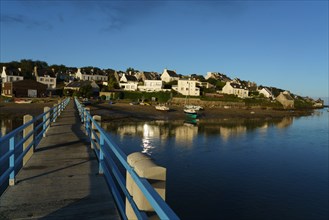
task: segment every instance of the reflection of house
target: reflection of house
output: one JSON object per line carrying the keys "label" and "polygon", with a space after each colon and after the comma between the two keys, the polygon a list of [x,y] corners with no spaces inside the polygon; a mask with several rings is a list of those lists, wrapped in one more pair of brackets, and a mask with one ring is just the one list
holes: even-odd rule
{"label": "reflection of house", "polygon": [[248,91],[247,87],[243,87],[242,85],[236,83],[226,82],[226,84],[222,89],[222,93],[229,94],[237,95],[237,96],[241,98],[245,98],[248,97],[249,93],[249,89]]}
{"label": "reflection of house", "polygon": [[283,91],[285,92],[280,92],[280,93],[276,98],[276,100],[282,104],[285,109],[295,108],[294,107],[294,99],[293,99],[288,91]]}
{"label": "reflection of house", "polygon": [[125,74],[124,73],[120,80],[120,83],[119,84],[122,89],[129,91],[136,91],[138,86],[138,81],[136,77],[131,75]]}
{"label": "reflection of house", "polygon": [[46,93],[47,87],[47,85],[37,82],[34,80],[19,80],[21,81],[8,82],[4,83],[3,86],[3,91],[2,91],[4,96],[15,97],[44,97]]}
{"label": "reflection of house", "polygon": [[281,120],[282,121],[278,123],[275,125],[279,128],[285,128],[289,126],[293,123],[293,118],[291,117],[285,117]]}
{"label": "reflection of house", "polygon": [[273,95],[269,88],[266,87],[262,87],[264,88],[258,89],[258,91],[261,95],[262,94],[267,98],[273,98]]}
{"label": "reflection of house", "polygon": [[46,87],[50,89],[55,89],[56,87],[56,76],[54,72],[54,70],[40,69],[39,69],[36,67],[34,67],[34,71],[33,73],[36,78],[36,81],[44,84],[48,86]]}
{"label": "reflection of house", "polygon": [[172,81],[179,80],[179,76],[177,75],[175,71],[164,69],[164,70],[161,76],[161,80],[167,83]]}
{"label": "reflection of house", "polygon": [[227,140],[231,137],[236,137],[246,133],[247,129],[246,126],[237,126],[230,128],[221,126],[220,129],[220,135],[223,140]]}
{"label": "reflection of house", "polygon": [[172,88],[183,95],[198,96],[200,96],[200,88],[198,87],[199,83],[199,82],[195,80],[181,79],[182,80],[178,80],[178,84],[177,87],[174,87]]}
{"label": "reflection of house", "polygon": [[151,92],[156,91],[161,91],[162,89],[163,82],[160,80],[145,80],[143,86],[138,86],[138,89],[141,91],[147,91]]}
{"label": "reflection of house", "polygon": [[22,75],[21,70],[20,68],[16,69],[10,68],[6,68],[4,65],[3,68],[1,75],[2,83],[7,82],[11,82],[21,80],[23,80],[24,77]]}
{"label": "reflection of house", "polygon": [[198,127],[196,126],[179,126],[174,130],[176,142],[183,143],[187,146],[192,146],[193,141],[198,135]]}
{"label": "reflection of house", "polygon": [[102,71],[96,68],[78,68],[78,70],[76,74],[76,78],[81,80],[96,81],[108,81],[108,76]]}

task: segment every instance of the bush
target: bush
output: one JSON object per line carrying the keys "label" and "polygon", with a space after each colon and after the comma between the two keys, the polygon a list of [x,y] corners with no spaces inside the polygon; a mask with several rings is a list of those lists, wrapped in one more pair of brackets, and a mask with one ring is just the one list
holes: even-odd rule
{"label": "bush", "polygon": [[137,100],[152,100],[152,97],[155,97],[158,101],[159,102],[166,102],[172,97],[171,92],[147,92],[129,91],[125,91],[124,90],[122,99]]}

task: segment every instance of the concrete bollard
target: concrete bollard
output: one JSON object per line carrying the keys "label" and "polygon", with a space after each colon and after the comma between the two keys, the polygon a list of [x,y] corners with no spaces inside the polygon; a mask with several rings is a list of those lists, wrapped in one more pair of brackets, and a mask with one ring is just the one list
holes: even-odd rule
{"label": "concrete bollard", "polygon": [[[156,165],[151,159],[151,158],[146,155],[139,152],[130,154],[127,158],[128,163],[140,177],[145,178],[150,181],[151,186],[155,189],[161,197],[165,200],[166,174],[166,168]],[[126,176],[126,186],[128,191],[132,197],[138,208],[138,209],[142,211],[153,212],[154,210],[143,194],[142,192],[133,180],[130,174],[127,171]],[[126,198],[126,214],[129,219],[137,219],[137,218],[130,204]]]}
{"label": "concrete bollard", "polygon": [[[23,167],[31,157],[33,154],[34,150],[34,146],[33,145],[23,158]],[[28,126],[24,129],[23,130],[23,137],[25,138],[29,133],[33,131],[34,127],[34,126],[33,122],[32,124]],[[34,139],[34,134],[33,134],[24,142],[23,147],[23,152],[28,146],[28,145],[32,143]],[[33,118],[31,115],[24,115],[23,119],[23,123],[25,124],[34,119]]]}
{"label": "concrete bollard", "polygon": [[[49,128],[51,118],[50,120],[50,112],[48,112],[45,116],[45,120],[46,120],[48,121],[44,124],[45,128],[46,126],[47,128],[44,133],[43,136],[44,137],[46,137],[46,133]],[[50,107],[44,107],[44,113],[50,110]]]}
{"label": "concrete bollard", "polygon": [[[99,132],[93,122],[91,128],[94,132],[95,132],[99,140],[100,136],[100,132]],[[100,126],[101,124],[101,116],[97,115],[94,115],[93,118]],[[92,132],[91,133],[91,138],[94,140],[96,140],[94,133]],[[93,149],[94,147],[92,143],[91,144],[91,148]],[[99,150],[99,143],[97,145]]]}

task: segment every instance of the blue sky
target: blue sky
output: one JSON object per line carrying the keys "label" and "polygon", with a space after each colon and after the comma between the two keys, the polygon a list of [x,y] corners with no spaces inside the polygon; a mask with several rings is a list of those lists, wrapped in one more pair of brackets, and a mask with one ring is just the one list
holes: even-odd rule
{"label": "blue sky", "polygon": [[303,96],[320,97],[328,97],[328,1],[311,0],[307,1],[152,1],[46,1],[39,0],[27,1],[13,1],[1,0],[1,17],[0,62],[6,62],[23,59],[43,60],[51,64],[62,64],[75,67],[92,66],[125,70],[130,67],[140,70],[162,72],[164,68],[172,69],[181,74],[205,74],[209,71],[225,73],[230,77],[253,81],[260,85],[272,86],[284,89]]}

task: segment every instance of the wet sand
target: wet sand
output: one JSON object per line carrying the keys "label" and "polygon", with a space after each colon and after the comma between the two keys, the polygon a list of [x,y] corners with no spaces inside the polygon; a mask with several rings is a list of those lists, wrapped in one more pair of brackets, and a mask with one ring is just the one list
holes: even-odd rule
{"label": "wet sand", "polygon": [[[180,120],[185,118],[185,114],[183,111],[183,107],[175,105],[170,107],[170,111],[166,112],[156,110],[154,106],[146,105],[131,105],[128,103],[119,102],[114,104],[103,103],[95,104],[88,106],[91,110],[91,115],[101,115],[103,121],[114,121],[118,122],[127,121],[139,121],[162,120]],[[263,119],[279,118],[297,116],[310,115],[313,111],[300,111],[264,109],[257,108],[251,109],[231,108],[227,109],[218,107],[216,108],[209,108],[199,111],[198,117],[200,121],[208,121],[214,119],[237,118],[250,119],[254,118]],[[10,118],[21,117],[26,114],[30,114],[36,116],[42,113],[45,106],[52,107],[55,102],[49,102],[47,103],[15,104],[16,103],[0,103],[0,118]]]}
{"label": "wet sand", "polygon": [[[177,120],[185,118],[185,114],[182,106],[169,106],[171,111],[165,112],[161,111],[157,111],[154,106],[130,105],[127,103],[118,103],[112,104],[105,103],[101,104],[95,104],[92,106],[88,106],[91,110],[91,115],[101,115],[103,121],[137,121],[160,120]],[[286,117],[297,116],[310,115],[313,111],[299,111],[283,110],[263,109],[257,108],[251,109],[231,108],[227,109],[223,108],[206,108],[206,109],[199,111],[198,117],[200,121],[209,121],[213,119],[238,118],[249,119],[255,118],[262,119],[281,118]]]}

